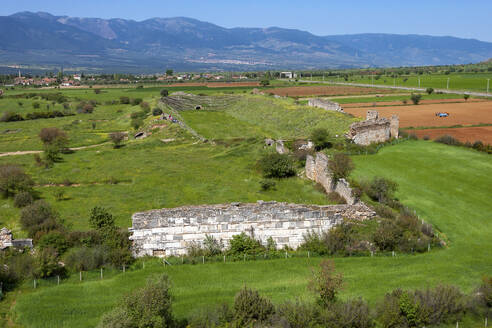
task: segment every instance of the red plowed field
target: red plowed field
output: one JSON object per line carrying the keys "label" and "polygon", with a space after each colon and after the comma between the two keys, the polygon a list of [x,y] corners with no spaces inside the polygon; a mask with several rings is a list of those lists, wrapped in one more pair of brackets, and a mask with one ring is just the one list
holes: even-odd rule
{"label": "red plowed field", "polygon": [[[458,99],[435,99],[423,100],[419,103],[422,105],[428,104],[451,103],[477,102],[489,101],[485,99],[470,99],[466,101],[462,98]],[[369,107],[374,107],[373,103],[364,102],[366,103],[354,103],[340,104],[344,108],[348,108]],[[376,106],[387,106],[404,105],[402,101],[390,101],[386,102],[376,102]],[[407,105],[411,104],[411,100],[407,100]]]}
{"label": "red plowed field", "polygon": [[259,82],[211,82],[205,83],[191,82],[187,82],[185,83],[178,83],[167,85],[170,87],[178,87],[183,86],[181,87],[192,86],[206,86],[210,88],[217,87],[254,87],[259,86]]}
{"label": "red plowed field", "polygon": [[367,88],[344,86],[299,86],[297,87],[290,87],[271,89],[266,91],[266,92],[275,94],[281,96],[297,96],[301,97],[310,96],[333,96],[371,94],[383,93],[387,93],[392,92],[385,89]]}
{"label": "red plowed field", "polygon": [[479,140],[486,144],[492,144],[492,126],[485,126],[481,127],[474,127],[452,128],[435,129],[415,130],[409,130],[408,132],[414,133],[420,138],[428,135],[431,139],[435,139],[441,136],[445,135],[449,135],[463,142],[467,141],[472,143]]}
{"label": "red plowed field", "polygon": [[[380,117],[389,117],[393,114],[399,115],[400,121],[400,127],[431,127],[444,126],[463,125],[488,124],[492,123],[492,102],[489,101],[485,102],[456,103],[444,104],[437,104],[398,106],[376,107],[371,107],[370,110],[378,110]],[[366,113],[369,108],[346,108],[344,111],[358,117],[366,117]],[[435,115],[438,112],[446,112],[450,114],[448,118],[440,118]]]}

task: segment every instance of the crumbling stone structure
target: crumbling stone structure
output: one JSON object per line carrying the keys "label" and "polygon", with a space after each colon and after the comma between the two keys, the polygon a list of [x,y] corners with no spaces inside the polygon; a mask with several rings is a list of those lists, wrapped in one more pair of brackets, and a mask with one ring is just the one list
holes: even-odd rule
{"label": "crumbling stone structure", "polygon": [[306,158],[305,173],[308,178],[320,184],[328,192],[336,192],[346,200],[347,204],[353,205],[360,203],[359,199],[355,197],[349,183],[344,179],[334,180],[332,174],[328,168],[328,157],[324,153],[318,152],[315,157],[308,155]]}
{"label": "crumbling stone structure", "polygon": [[308,105],[312,107],[317,107],[330,111],[336,111],[343,112],[343,108],[337,103],[329,100],[317,98],[313,98],[308,100]]}
{"label": "crumbling stone structure", "polygon": [[0,230],[0,250],[3,250],[9,247],[23,248],[26,247],[32,248],[33,246],[32,239],[13,239],[13,235],[11,231],[5,227]]}
{"label": "crumbling stone structure", "polygon": [[398,115],[392,115],[391,119],[383,118],[379,118],[378,111],[369,110],[365,121],[353,123],[350,127],[350,131],[346,136],[357,144],[364,145],[368,145],[372,143],[377,143],[384,142],[392,138],[398,138],[399,120]]}
{"label": "crumbling stone structure", "polygon": [[191,206],[153,210],[134,214],[132,218],[131,239],[133,243],[134,254],[139,257],[147,255],[164,257],[174,255],[181,255],[186,254],[186,248],[192,242],[203,242],[207,234],[226,243],[235,235],[246,232],[266,245],[268,237],[273,237],[279,248],[286,246],[297,248],[303,241],[303,235],[311,231],[320,232],[325,231],[342,222],[344,218],[356,220],[363,220],[374,217],[375,213],[364,204],[352,205],[330,205],[326,206],[291,204],[286,203],[257,201],[259,202],[245,204],[237,203],[214,205]]}
{"label": "crumbling stone structure", "polygon": [[0,98],[3,94],[4,92],[1,88],[0,91]]}

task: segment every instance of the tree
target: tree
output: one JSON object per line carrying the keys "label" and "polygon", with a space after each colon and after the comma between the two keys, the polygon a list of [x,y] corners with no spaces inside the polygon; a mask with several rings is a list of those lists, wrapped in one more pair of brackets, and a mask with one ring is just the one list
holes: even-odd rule
{"label": "tree", "polygon": [[318,301],[322,306],[327,307],[336,301],[336,297],[342,286],[343,282],[343,278],[341,274],[336,274],[334,262],[331,260],[322,260],[319,266],[319,269],[317,270],[312,269],[312,278],[308,285],[309,289],[318,294],[319,298]]}
{"label": "tree", "polygon": [[388,201],[393,195],[396,191],[398,187],[397,183],[391,180],[387,179],[383,177],[374,177],[370,184],[368,191],[370,197],[376,200],[381,203]]}
{"label": "tree", "polygon": [[264,79],[260,81],[260,85],[264,87],[266,87],[266,86],[270,85],[270,81],[268,79]]}
{"label": "tree", "polygon": [[57,222],[58,218],[58,215],[52,208],[48,203],[43,200],[38,200],[30,205],[22,209],[20,219],[21,227],[28,232],[29,237],[38,239],[42,234],[39,233],[46,233],[50,231],[58,229],[63,227]]}
{"label": "tree", "polygon": [[108,212],[105,208],[96,206],[91,211],[90,216],[89,223],[91,227],[97,230],[102,230],[106,228],[115,227],[114,222],[115,222],[114,218],[111,213]]}
{"label": "tree", "polygon": [[422,96],[419,94],[413,94],[412,93],[411,98],[410,98],[414,105],[418,105],[420,101]]}
{"label": "tree", "polygon": [[172,312],[172,298],[170,290],[170,283],[167,275],[162,275],[156,279],[149,279],[145,287],[137,290],[124,297],[119,306],[109,313],[103,316],[98,326],[102,328],[114,327],[127,328],[134,327],[157,328],[175,327],[175,321]]}
{"label": "tree", "polygon": [[160,91],[160,95],[163,97],[167,97],[169,95],[169,91],[167,89],[163,89]]}
{"label": "tree", "polygon": [[13,196],[17,194],[26,192],[31,193],[34,182],[30,176],[24,172],[22,168],[16,165],[8,164],[0,165],[0,194],[5,197]]}
{"label": "tree", "polygon": [[116,149],[121,147],[126,135],[124,132],[114,132],[109,134],[110,138],[114,145],[115,150]]}
{"label": "tree", "polygon": [[275,313],[275,308],[270,300],[259,295],[258,291],[245,287],[235,296],[234,305],[235,319],[238,326],[241,327],[247,327],[257,322],[264,323]]}
{"label": "tree", "polygon": [[287,154],[270,153],[265,155],[259,160],[258,164],[261,171],[262,171],[265,178],[283,178],[293,176],[296,174],[295,169],[293,161]]}
{"label": "tree", "polygon": [[469,98],[471,96],[468,94],[464,94],[463,97],[466,102]]}
{"label": "tree", "polygon": [[44,152],[47,163],[52,163],[59,160],[59,154],[66,148],[68,143],[68,139],[66,133],[62,131],[55,127],[50,128],[43,128],[40,133],[39,136],[44,145]]}
{"label": "tree", "polygon": [[328,163],[328,167],[333,175],[333,180],[338,180],[343,178],[347,178],[354,168],[354,164],[349,156],[342,153],[335,153]]}
{"label": "tree", "polygon": [[331,148],[332,144],[329,137],[329,133],[326,129],[322,128],[318,128],[314,130],[313,130],[310,137],[315,146],[315,149],[318,151],[323,150],[321,149]]}
{"label": "tree", "polygon": [[434,91],[434,89],[432,88],[427,88],[426,91],[430,96]]}
{"label": "tree", "polygon": [[173,70],[171,69],[167,69],[166,71],[166,75],[169,76],[173,76]]}

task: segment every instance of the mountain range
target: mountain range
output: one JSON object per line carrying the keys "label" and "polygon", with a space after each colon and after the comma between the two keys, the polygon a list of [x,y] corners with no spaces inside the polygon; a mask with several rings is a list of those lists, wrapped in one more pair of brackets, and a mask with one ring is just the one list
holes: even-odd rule
{"label": "mountain range", "polygon": [[227,28],[189,18],[154,18],[142,21],[119,19],[82,18],[52,15],[47,13],[20,12],[9,16],[0,16],[0,62],[2,66],[43,67],[65,67],[65,69],[116,72],[156,72],[171,68],[177,70],[243,70],[298,69],[437,65],[475,63],[492,58],[492,43],[471,39],[419,35],[371,34],[317,36],[305,31],[275,27],[265,28]]}

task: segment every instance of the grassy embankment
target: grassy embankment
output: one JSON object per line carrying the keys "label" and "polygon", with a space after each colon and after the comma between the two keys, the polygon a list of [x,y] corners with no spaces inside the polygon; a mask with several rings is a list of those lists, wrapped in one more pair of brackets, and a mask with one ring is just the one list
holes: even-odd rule
{"label": "grassy embankment", "polygon": [[[416,209],[420,217],[430,222],[445,236],[449,243],[447,248],[420,255],[399,255],[395,258],[389,257],[379,257],[339,258],[335,259],[338,270],[342,272],[346,282],[342,297],[352,297],[361,296],[373,303],[391,289],[425,287],[443,283],[456,284],[468,293],[478,284],[481,276],[492,273],[492,238],[490,187],[492,183],[492,161],[488,155],[471,150],[422,141],[409,141],[398,145],[384,148],[376,155],[358,156],[354,158],[357,168],[353,175],[359,179],[380,175],[394,179],[399,185],[397,196],[404,204]],[[19,322],[28,327],[90,327],[95,325],[102,314],[112,308],[120,296],[143,284],[147,276],[165,271],[172,278],[176,314],[181,317],[187,315],[194,309],[233,300],[233,296],[244,284],[258,289],[277,303],[298,296],[303,298],[310,297],[306,287],[311,267],[320,261],[312,258],[264,261],[191,265],[164,267],[156,263],[103,281],[80,282],[72,281],[57,287],[42,288],[35,292],[27,292],[17,299],[15,310]]]}

